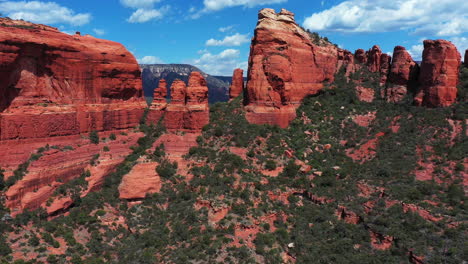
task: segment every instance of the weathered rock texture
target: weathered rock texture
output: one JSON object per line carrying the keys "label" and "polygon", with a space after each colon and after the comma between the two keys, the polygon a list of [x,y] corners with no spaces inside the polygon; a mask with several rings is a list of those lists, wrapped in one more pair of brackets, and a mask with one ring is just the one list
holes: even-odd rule
{"label": "weathered rock texture", "polygon": [[430,107],[444,107],[452,105],[456,101],[457,93],[457,87],[459,75],[459,70],[461,62],[461,57],[455,46],[451,42],[444,40],[425,40],[424,45],[423,60],[421,66],[421,70],[419,78],[420,86],[419,91],[415,98],[415,104]]}
{"label": "weathered rock texture", "polygon": [[160,191],[162,185],[161,183],[160,176],[156,173],[155,169],[158,164],[154,162],[148,163],[140,163],[134,166],[130,172],[124,176],[120,185],[119,186],[119,195],[120,199],[125,199],[130,200],[141,199],[145,198],[147,194],[156,193]]}
{"label": "weathered rock texture", "polygon": [[209,123],[208,90],[206,81],[200,72],[192,72],[189,78],[188,86],[182,80],[176,80],[172,83],[171,90],[171,100],[169,104],[160,99],[156,99],[156,95],[160,97],[160,91],[165,89],[166,82],[162,80],[158,88],[155,92],[155,99],[150,107],[150,110],[148,114],[148,123],[156,123],[162,118],[167,129],[171,130],[192,131],[200,131],[205,125]]}
{"label": "weathered rock texture", "polygon": [[400,102],[407,95],[408,91],[414,91],[416,89],[419,72],[419,65],[413,60],[411,56],[404,47],[400,46],[395,46],[393,54],[393,59],[387,81],[387,86],[385,90],[385,97],[388,102]]}
{"label": "weathered rock texture", "polygon": [[323,86],[323,81],[333,81],[333,76],[337,70],[338,49],[331,45],[327,47],[320,47],[313,44],[307,32],[297,25],[294,19],[294,14],[286,10],[282,9],[280,13],[276,13],[273,9],[264,9],[259,12],[259,19],[252,42],[249,60],[248,82],[245,95],[246,117],[250,122],[260,124],[275,124],[285,128],[296,115],[295,110],[305,96],[317,93]]}
{"label": "weathered rock texture", "polygon": [[231,84],[229,93],[231,99],[235,98],[242,94],[242,93],[244,89],[244,85],[243,70],[241,69],[235,69],[233,75],[232,80],[232,84]]}
{"label": "weathered rock texture", "polygon": [[0,23],[7,26],[0,27],[0,92],[0,139],[35,138],[70,135],[88,132],[93,129],[100,130],[124,129],[137,125],[145,107],[142,95],[140,72],[136,59],[121,44],[114,42],[77,34],[72,36],[60,32],[55,28],[22,21],[16,21],[0,17]]}

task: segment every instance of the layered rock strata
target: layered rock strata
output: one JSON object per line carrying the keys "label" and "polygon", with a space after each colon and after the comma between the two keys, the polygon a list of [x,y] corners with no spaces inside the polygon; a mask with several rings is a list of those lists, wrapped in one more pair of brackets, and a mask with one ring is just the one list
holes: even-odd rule
{"label": "layered rock strata", "polygon": [[119,43],[76,34],[72,36],[61,32],[52,27],[4,18],[0,18],[0,80],[0,130],[0,139],[42,138],[56,136],[62,136],[86,133],[92,130],[105,130],[126,129],[137,125],[145,107],[142,95],[140,72],[136,59]]}

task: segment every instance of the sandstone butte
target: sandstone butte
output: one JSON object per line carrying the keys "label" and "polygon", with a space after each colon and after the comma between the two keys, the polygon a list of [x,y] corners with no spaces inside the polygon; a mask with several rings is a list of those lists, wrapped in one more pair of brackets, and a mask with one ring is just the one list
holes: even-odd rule
{"label": "sandstone butte", "polygon": [[[246,112],[246,117],[249,122],[259,124],[275,124],[281,127],[287,127],[290,121],[296,117],[296,109],[304,97],[310,94],[315,94],[321,90],[324,82],[332,82],[337,69],[338,61],[338,54],[342,51],[332,45],[324,46],[314,45],[309,36],[294,20],[294,14],[284,9],[277,13],[272,9],[264,9],[259,12],[258,21],[250,50],[248,78],[244,101]],[[344,59],[352,59],[348,56],[340,56]],[[341,64],[346,64],[345,60]]]}
{"label": "sandstone butte", "polygon": [[401,46],[395,46],[393,54],[393,59],[387,81],[387,86],[385,90],[385,97],[388,102],[398,102],[402,101],[407,94],[409,90],[414,91],[417,86],[417,81],[419,73],[419,65],[413,60],[411,56],[405,48]]}
{"label": "sandstone butte", "polygon": [[424,47],[423,58],[419,78],[419,90],[414,100],[416,105],[420,105],[430,107],[445,107],[455,103],[457,95],[457,90],[459,70],[461,63],[461,56],[454,45],[450,42],[445,40],[424,40]]}
{"label": "sandstone butte", "polygon": [[142,96],[142,85],[139,66],[134,56],[119,43],[95,38],[88,35],[82,36],[78,33],[72,36],[61,32],[52,27],[4,18],[0,18],[0,23],[7,25],[0,27],[0,95],[0,139],[43,138],[55,136],[75,135],[93,130],[103,131],[107,130],[126,129],[137,125],[144,111],[145,105]]}
{"label": "sandstone butte", "polygon": [[203,127],[209,123],[208,88],[205,78],[198,72],[192,72],[189,78],[187,86],[182,80],[175,80],[171,86],[171,99],[168,104],[162,98],[166,90],[166,81],[160,80],[159,87],[155,90],[154,97],[155,99],[150,107],[150,111],[148,115],[148,123],[157,123],[162,117],[166,128],[170,131],[181,131],[196,132],[200,131]]}
{"label": "sandstone butte", "polygon": [[252,123],[259,124],[273,124],[283,127],[287,127],[292,119],[296,118],[296,110],[305,96],[318,93],[322,88],[324,83],[334,82],[334,74],[344,67],[346,76],[364,67],[371,72],[380,73],[380,85],[384,87],[382,94],[376,95],[373,89],[360,86],[358,80],[356,94],[360,100],[371,102],[377,96],[384,96],[388,102],[400,102],[409,92],[415,93],[419,86],[419,92],[415,100],[415,104],[433,107],[442,107],[452,105],[456,100],[460,56],[453,44],[445,40],[425,41],[425,48],[421,70],[417,64],[403,47],[397,46],[394,51],[394,58],[382,52],[380,47],[376,45],[366,52],[362,49],[356,50],[354,55],[350,52],[339,48],[329,43],[312,41],[308,33],[295,23],[294,14],[284,9],[277,13],[272,9],[264,9],[259,12],[258,20],[251,46],[247,82],[244,93],[244,102],[247,120]]}
{"label": "sandstone butte", "polygon": [[233,73],[232,82],[232,83],[229,90],[230,95],[230,99],[233,99],[237,97],[243,93],[244,87],[244,79],[243,75],[244,71],[241,69],[235,69]]}

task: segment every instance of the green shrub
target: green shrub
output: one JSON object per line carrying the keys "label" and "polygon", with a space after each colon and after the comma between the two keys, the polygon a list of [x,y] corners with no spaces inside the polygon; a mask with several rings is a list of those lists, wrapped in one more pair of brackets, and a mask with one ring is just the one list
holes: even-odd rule
{"label": "green shrub", "polygon": [[156,173],[157,171],[158,175],[166,179],[168,179],[175,175],[176,174],[178,165],[177,162],[173,162],[172,164],[169,160],[163,160],[156,168]]}
{"label": "green shrub", "polygon": [[95,144],[99,144],[99,140],[100,141],[98,132],[96,130],[92,130],[89,134],[89,138],[91,143]]}

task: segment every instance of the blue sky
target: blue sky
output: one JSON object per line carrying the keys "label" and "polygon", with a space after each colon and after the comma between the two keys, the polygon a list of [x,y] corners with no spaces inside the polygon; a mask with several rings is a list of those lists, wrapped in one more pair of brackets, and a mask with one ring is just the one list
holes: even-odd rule
{"label": "blue sky", "polygon": [[378,44],[384,52],[392,52],[395,45],[405,46],[418,61],[422,55],[422,39],[448,39],[455,43],[462,54],[468,47],[468,1],[463,0],[276,0],[86,0],[13,1],[0,0],[0,11],[2,15],[55,26],[68,33],[79,31],[83,34],[88,34],[122,43],[143,63],[188,63],[199,67],[206,72],[215,75],[230,75],[235,67],[240,67],[246,69],[251,38],[257,21],[258,10],[267,6],[278,10],[285,8],[295,13],[297,22],[303,26],[317,32],[346,49],[353,51],[359,48],[368,49],[374,44]]}

